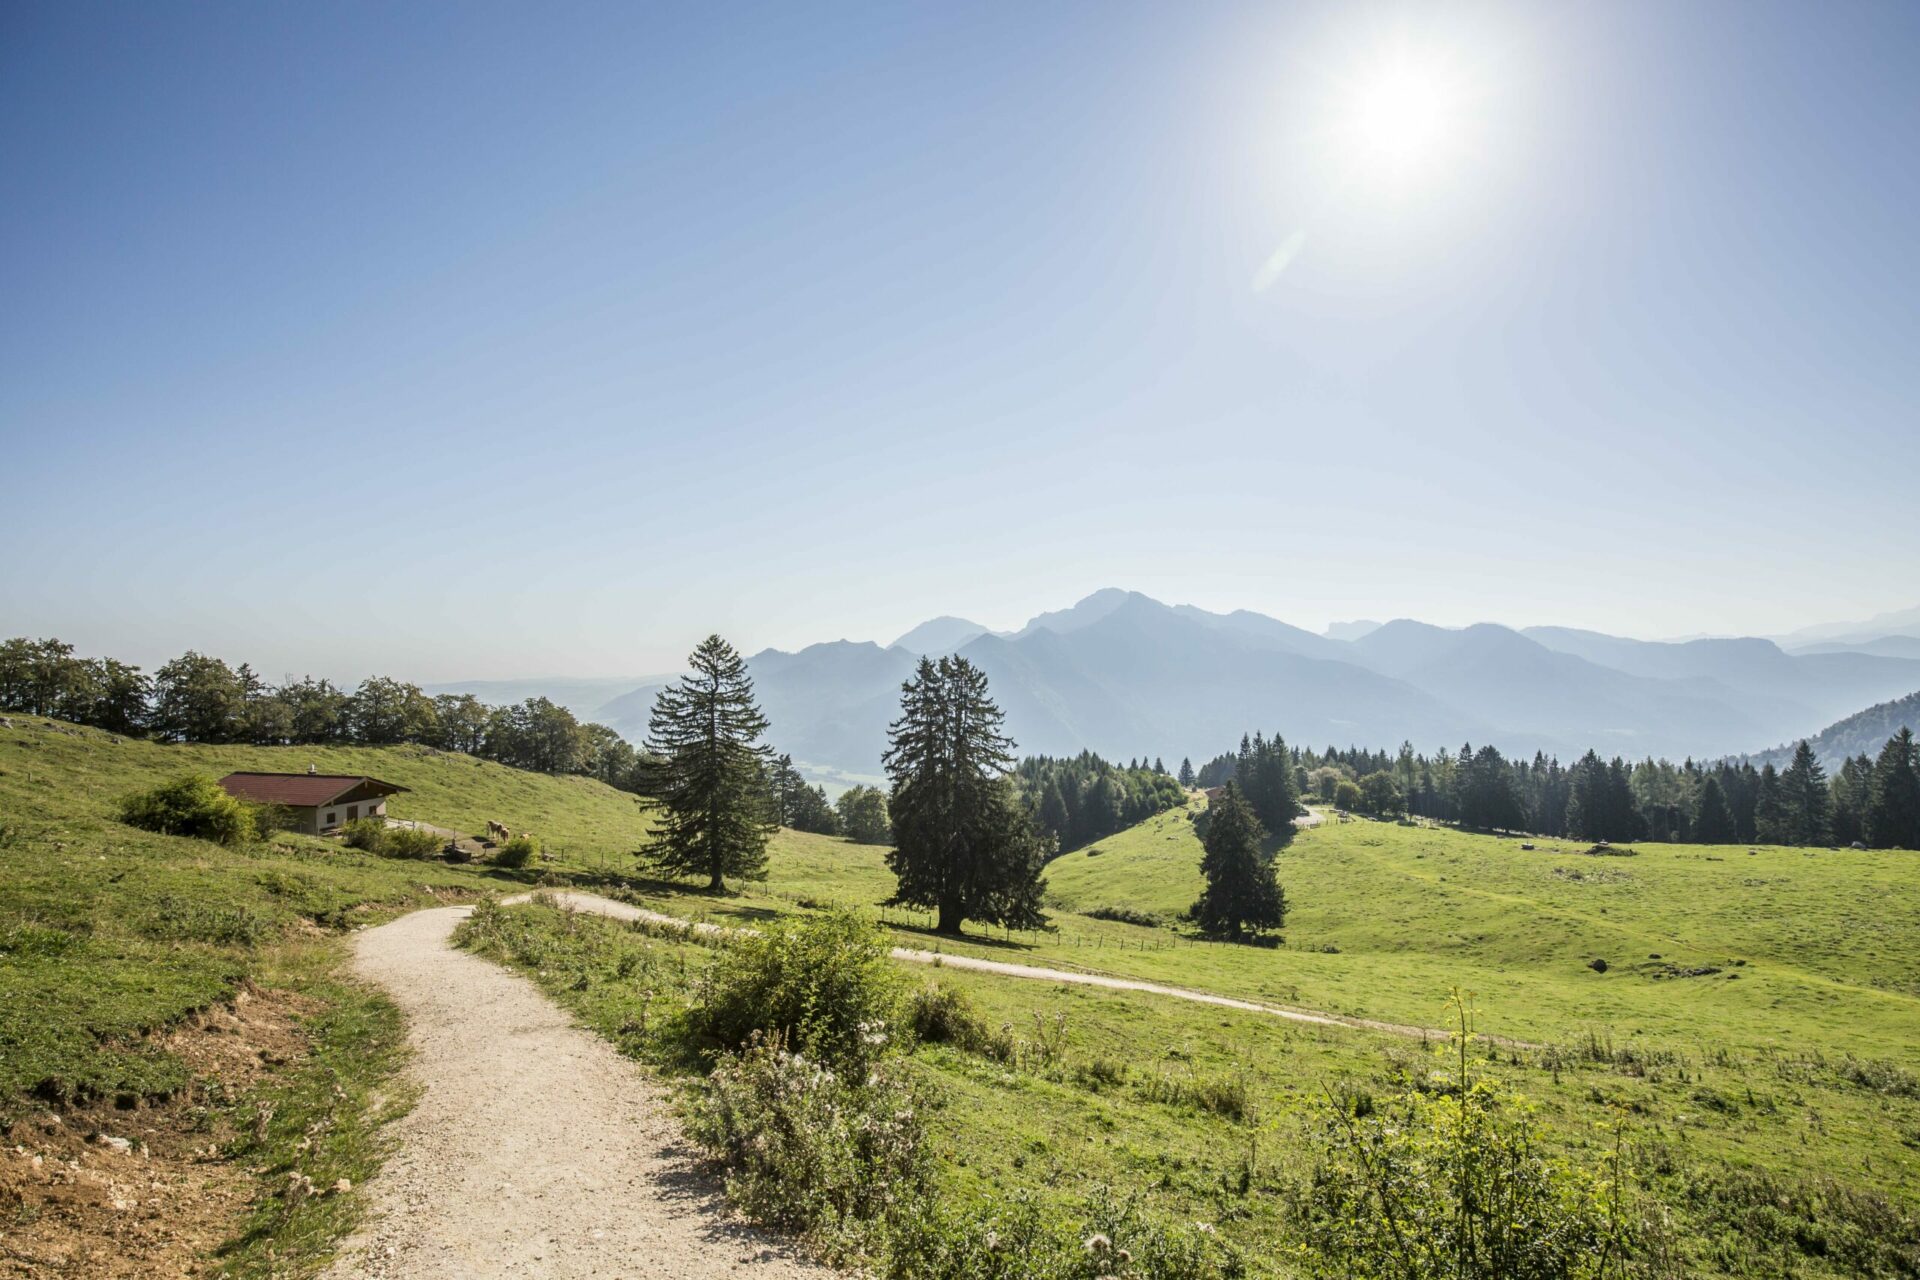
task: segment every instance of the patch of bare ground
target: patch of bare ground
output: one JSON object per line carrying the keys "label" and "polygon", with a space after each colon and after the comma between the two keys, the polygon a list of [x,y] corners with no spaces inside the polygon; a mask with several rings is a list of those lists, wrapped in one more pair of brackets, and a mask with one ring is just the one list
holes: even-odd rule
{"label": "patch of bare ground", "polygon": [[231,1003],[203,1011],[156,1036],[155,1045],[182,1058],[194,1078],[189,1089],[166,1099],[109,1101],[24,1115],[0,1135],[0,1279],[85,1277],[89,1280],[190,1277],[210,1274],[212,1251],[235,1234],[248,1208],[255,1184],[227,1153],[234,1134],[229,1102],[270,1072],[301,1058],[306,1049],[297,1021],[314,1003],[290,992],[261,990],[248,986]]}

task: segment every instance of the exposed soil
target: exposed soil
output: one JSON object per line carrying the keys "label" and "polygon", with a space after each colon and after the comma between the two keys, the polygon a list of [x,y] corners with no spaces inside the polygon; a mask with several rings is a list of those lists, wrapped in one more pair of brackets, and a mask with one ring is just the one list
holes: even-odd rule
{"label": "exposed soil", "polygon": [[313,1006],[300,996],[248,987],[231,1004],[201,1012],[156,1038],[155,1044],[183,1058],[197,1083],[179,1097],[122,1108],[108,1102],[66,1109],[49,1109],[18,1119],[0,1138],[0,1277],[85,1277],[90,1280],[209,1275],[211,1252],[236,1233],[253,1191],[250,1177],[223,1154],[233,1134],[224,1109],[209,1105],[215,1087],[230,1097],[306,1051],[295,1020]]}

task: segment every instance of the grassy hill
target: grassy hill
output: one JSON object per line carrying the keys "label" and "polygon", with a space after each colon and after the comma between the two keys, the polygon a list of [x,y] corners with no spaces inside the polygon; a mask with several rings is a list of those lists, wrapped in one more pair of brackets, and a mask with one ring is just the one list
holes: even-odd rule
{"label": "grassy hill", "polygon": [[[634,797],[585,778],[531,774],[488,762],[419,748],[278,748],[161,744],[16,714],[0,727],[0,1128],[44,1141],[34,1117],[64,1111],[75,1148],[51,1153],[88,1162],[112,1158],[81,1141],[94,1130],[132,1134],[151,1147],[157,1167],[197,1169],[206,1163],[196,1152],[212,1139],[235,1168],[261,1169],[258,1182],[234,1194],[254,1214],[224,1263],[236,1274],[291,1274],[323,1252],[352,1215],[350,1199],[323,1198],[283,1211],[276,1193],[295,1164],[323,1187],[342,1176],[358,1183],[376,1163],[382,1110],[403,1103],[390,1079],[400,1059],[400,1020],[385,999],[345,976],[345,932],[413,908],[525,886],[544,876],[591,885],[631,869],[648,824]],[[410,789],[390,802],[392,815],[476,832],[490,817],[536,833],[558,860],[523,872],[375,857],[324,839],[286,833],[241,850],[140,831],[116,821],[120,798],[189,772],[304,771],[310,763],[324,772],[373,774]],[[134,1219],[171,1212],[164,1197],[145,1197],[142,1215],[117,1214],[107,1205],[80,1227],[87,1206],[34,1199],[48,1188],[8,1182],[12,1169],[0,1166],[0,1233],[16,1213],[72,1240],[96,1232],[131,1251]],[[786,885],[829,884],[836,841],[782,832],[777,864],[799,872]],[[0,1248],[0,1273],[26,1245],[15,1231]],[[238,1228],[225,1220],[204,1224],[214,1244]],[[256,1135],[249,1116],[271,1105],[274,1121]],[[129,1266],[165,1271],[164,1260],[129,1254]],[[315,1147],[309,1125],[331,1136]],[[35,1256],[26,1273],[52,1264]]]}

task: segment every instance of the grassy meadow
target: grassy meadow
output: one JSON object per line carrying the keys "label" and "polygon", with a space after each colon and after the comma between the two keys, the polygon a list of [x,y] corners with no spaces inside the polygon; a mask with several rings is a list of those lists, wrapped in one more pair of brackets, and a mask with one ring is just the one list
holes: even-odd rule
{"label": "grassy meadow", "polygon": [[[1529,1097],[1560,1152],[1591,1162],[1622,1134],[1652,1202],[1664,1207],[1675,1275],[1904,1277],[1920,1274],[1920,966],[1920,855],[1641,844],[1629,857],[1395,823],[1334,822],[1302,832],[1279,859],[1291,908],[1283,946],[1240,946],[1193,939],[1176,919],[1198,892],[1198,846],[1187,813],[1176,810],[1057,860],[1048,871],[1054,931],[935,940],[912,912],[882,911],[901,943],[1109,974],[1436,1028],[1455,987],[1474,993],[1479,1030],[1524,1044],[1479,1044],[1476,1068]],[[646,818],[632,797],[584,779],[547,777],[420,749],[164,746],[17,716],[0,740],[0,1123],[48,1106],[159,1108],[189,1097],[227,1115],[227,1151],[259,1175],[253,1209],[220,1261],[231,1274],[301,1274],[352,1219],[353,1199],[320,1198],[289,1209],[276,1193],[291,1169],[361,1181],[380,1159],[379,1124],[405,1104],[392,1075],[404,1057],[393,1007],[346,975],[346,931],[405,910],[551,882],[608,887],[680,916],[744,923],[843,904],[874,908],[892,891],[882,849],[786,831],[775,837],[768,880],[725,898],[637,875]],[[940,1182],[957,1201],[998,1202],[1017,1191],[1071,1216],[1104,1187],[1121,1189],[1167,1219],[1211,1224],[1265,1273],[1287,1274],[1289,1192],[1313,1165],[1318,1111],[1329,1090],[1387,1094],[1432,1080],[1439,1045],[1375,1032],[1308,1025],[1159,997],[915,966],[908,980],[956,987],[1020,1049],[1009,1061],[933,1044],[913,1058],[944,1100],[932,1122]],[[522,872],[383,859],[296,834],[239,850],[132,830],[113,817],[121,796],[189,771],[305,768],[370,773],[408,787],[392,813],[471,831],[492,817],[537,833],[559,858]],[[669,1016],[708,959],[701,947],[534,905],[506,910],[541,960],[510,953],[585,1021],[643,1057],[649,1020]],[[298,993],[306,1052],[241,1096],[224,1097],[169,1048],[167,1030],[250,987]],[[649,997],[618,957],[637,947],[662,974]],[[1103,907],[1157,915],[1157,928],[1096,917]],[[247,1122],[270,1099],[275,1119],[263,1129]]]}
{"label": "grassy meadow", "polygon": [[[1291,907],[1283,945],[1270,948],[1199,941],[1177,927],[1142,927],[1082,914],[1116,906],[1174,921],[1199,892],[1199,846],[1186,812],[1170,812],[1056,861],[1047,872],[1055,931],[936,940],[898,908],[883,911],[902,944],[1115,975],[1413,1025],[1443,1027],[1451,990],[1472,992],[1479,1032],[1521,1043],[1483,1047],[1485,1070],[1531,1099],[1566,1149],[1596,1158],[1621,1125],[1655,1198],[1672,1213],[1688,1275],[1911,1275],[1920,1264],[1920,992],[1911,958],[1920,942],[1920,857],[1910,853],[1651,845],[1597,857],[1575,843],[1501,838],[1430,827],[1338,819],[1301,832],[1279,859]],[[988,1197],[1018,1186],[1073,1202],[1098,1186],[1151,1187],[1170,1212],[1207,1216],[1256,1253],[1280,1247],[1286,1182],[1311,1160],[1310,1117],[1327,1089],[1395,1090],[1428,1074],[1430,1047],[1398,1036],[1313,1027],[1149,996],[947,971],[929,976],[966,990],[994,1021],[1037,1044],[1061,1018],[1061,1045],[1049,1070],[1019,1072],[941,1047],[923,1054],[951,1099],[943,1167],[957,1189]],[[879,905],[892,887],[879,850],[816,838],[777,847],[768,881],[726,900],[650,884],[640,898],[667,912],[735,923],[833,903]],[[561,995],[593,1018],[601,989],[588,964],[575,980]],[[1229,1116],[1194,1097],[1244,1099]]]}

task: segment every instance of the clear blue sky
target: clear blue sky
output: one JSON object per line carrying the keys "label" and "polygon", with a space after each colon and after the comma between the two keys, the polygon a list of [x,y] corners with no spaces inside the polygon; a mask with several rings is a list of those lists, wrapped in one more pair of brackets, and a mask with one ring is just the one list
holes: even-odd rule
{"label": "clear blue sky", "polygon": [[[150,664],[189,645],[281,672],[444,678],[660,671],[715,628],[747,648],[892,635],[937,612],[1008,626],[1106,584],[1317,625],[1353,616],[1564,623],[1634,634],[1771,631],[1913,604],[1920,595],[1920,234],[1920,5],[1638,3],[1442,6],[1115,3],[887,6],[8,3],[0,23],[0,634],[49,634]],[[1351,103],[1387,48],[1445,69],[1444,122],[1410,171],[1355,150]]]}

